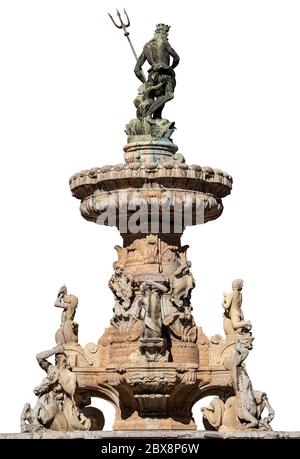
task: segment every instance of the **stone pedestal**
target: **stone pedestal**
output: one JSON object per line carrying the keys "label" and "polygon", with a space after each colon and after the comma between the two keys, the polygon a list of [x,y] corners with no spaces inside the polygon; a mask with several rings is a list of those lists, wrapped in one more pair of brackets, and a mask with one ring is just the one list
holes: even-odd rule
{"label": "stone pedestal", "polygon": [[124,157],[126,163],[134,163],[138,162],[149,163],[153,163],[170,162],[170,160],[179,160],[183,155],[176,155],[178,148],[173,142],[169,141],[157,141],[149,140],[147,141],[142,141],[132,142],[128,144],[124,147]]}
{"label": "stone pedestal", "polygon": [[280,439],[284,440],[291,439],[300,440],[300,431],[248,431],[224,433],[213,431],[200,431],[164,430],[159,431],[155,429],[152,431],[151,429],[138,431],[120,430],[111,432],[107,431],[92,431],[70,432],[58,432],[44,431],[33,433],[4,433],[0,434],[0,440],[9,439],[67,439],[88,439],[109,440],[113,443],[114,439],[122,439],[135,441],[141,439],[156,441],[159,443],[168,439],[176,440],[177,439],[182,439],[187,441],[213,439],[261,439],[276,440]]}
{"label": "stone pedestal", "polygon": [[110,285],[115,297],[115,305],[111,323],[99,341],[93,362],[88,369],[83,361],[72,369],[77,375],[81,392],[90,391],[112,401],[116,407],[115,430],[196,429],[192,414],[192,406],[200,398],[211,393],[228,393],[232,391],[229,373],[222,360],[212,358],[210,341],[195,323],[192,314],[191,293],[195,283],[187,256],[188,246],[181,246],[181,236],[186,226],[204,223],[219,217],[223,211],[222,198],[231,192],[232,179],[229,175],[217,169],[185,164],[183,156],[177,153],[177,147],[170,141],[139,141],[124,146],[125,164],[96,168],[76,174],[69,180],[73,195],[81,201],[81,213],[85,219],[99,223],[118,226],[123,238],[123,247],[116,246],[117,256]]}

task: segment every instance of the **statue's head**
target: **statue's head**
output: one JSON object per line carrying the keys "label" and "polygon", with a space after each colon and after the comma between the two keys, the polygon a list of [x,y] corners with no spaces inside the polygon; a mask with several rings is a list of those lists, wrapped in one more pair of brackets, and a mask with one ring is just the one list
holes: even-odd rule
{"label": "statue's head", "polygon": [[232,289],[235,290],[240,290],[238,291],[242,290],[244,281],[240,279],[235,279],[232,283]]}
{"label": "statue's head", "polygon": [[166,38],[168,37],[168,33],[169,33],[170,26],[162,23],[160,23],[156,25],[155,34],[155,36],[158,36]]}

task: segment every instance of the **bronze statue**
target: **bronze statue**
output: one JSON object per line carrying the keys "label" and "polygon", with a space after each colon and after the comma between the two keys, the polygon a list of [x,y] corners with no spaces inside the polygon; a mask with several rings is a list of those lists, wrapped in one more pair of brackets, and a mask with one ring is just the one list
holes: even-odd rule
{"label": "bronze statue", "polygon": [[[135,100],[135,104],[137,108],[137,117],[142,118],[146,117],[161,118],[162,113],[165,103],[173,99],[176,82],[174,69],[178,64],[180,59],[177,53],[171,46],[168,40],[168,34],[170,26],[163,24],[157,24],[153,38],[145,45],[141,54],[138,58],[134,71],[136,75],[143,84],[143,86],[139,92],[139,96]],[[148,79],[146,80],[141,68],[146,61],[151,66],[148,72]],[[171,56],[173,60],[171,66],[170,61]]]}
{"label": "bronze statue", "polygon": [[[130,25],[130,21],[126,11],[124,8],[124,19],[121,14],[117,9],[118,19],[115,20],[110,13],[109,16],[115,26],[123,31],[137,62],[134,69],[136,75],[142,83],[138,90],[138,95],[134,100],[134,104],[136,108],[136,118],[131,120],[126,126],[125,132],[128,134],[128,142],[143,140],[162,141],[172,142],[171,136],[175,129],[175,123],[162,118],[162,111],[166,103],[173,99],[176,82],[175,74],[174,70],[178,64],[180,59],[177,53],[171,46],[168,40],[168,34],[170,26],[160,23],[156,27],[153,38],[145,44],[142,52],[138,58],[130,38],[128,29]],[[146,78],[142,68],[145,62],[149,63],[148,77]]]}

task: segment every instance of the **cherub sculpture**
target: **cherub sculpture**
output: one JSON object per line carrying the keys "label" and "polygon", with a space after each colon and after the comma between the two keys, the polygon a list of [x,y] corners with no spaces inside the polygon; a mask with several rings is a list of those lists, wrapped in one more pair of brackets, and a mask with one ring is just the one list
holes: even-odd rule
{"label": "cherub sculpture", "polygon": [[60,328],[56,331],[55,339],[57,344],[73,344],[78,342],[78,324],[74,320],[75,315],[78,302],[78,298],[74,295],[68,293],[65,285],[60,288],[54,306],[64,309],[61,316],[61,321]]}
{"label": "cherub sculpture", "polygon": [[232,336],[232,335],[249,333],[252,327],[251,322],[244,320],[244,316],[241,308],[242,304],[242,296],[243,280],[237,279],[232,282],[232,292],[228,293],[223,293],[224,297],[222,305],[225,310],[224,313],[224,320],[223,325],[226,336]]}

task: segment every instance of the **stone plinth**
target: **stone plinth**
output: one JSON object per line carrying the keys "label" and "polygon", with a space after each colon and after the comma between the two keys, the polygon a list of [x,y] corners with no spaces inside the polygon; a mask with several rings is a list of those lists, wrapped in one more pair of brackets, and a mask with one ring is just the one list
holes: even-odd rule
{"label": "stone plinth", "polygon": [[173,160],[180,162],[182,155],[176,155],[178,148],[175,144],[170,141],[139,141],[137,142],[131,142],[124,146],[124,156],[125,162],[129,164],[139,162],[150,163],[154,163],[169,162]]}
{"label": "stone plinth", "polygon": [[24,433],[6,433],[0,434],[0,439],[94,439],[105,440],[107,439],[112,441],[115,439],[159,439],[163,440],[168,439],[202,440],[209,439],[259,439],[263,440],[280,439],[300,439],[300,431],[270,431],[266,432],[258,431],[248,431],[225,433],[210,431],[180,431],[173,430],[153,431],[129,431],[128,430],[115,432],[104,431],[58,432]]}

